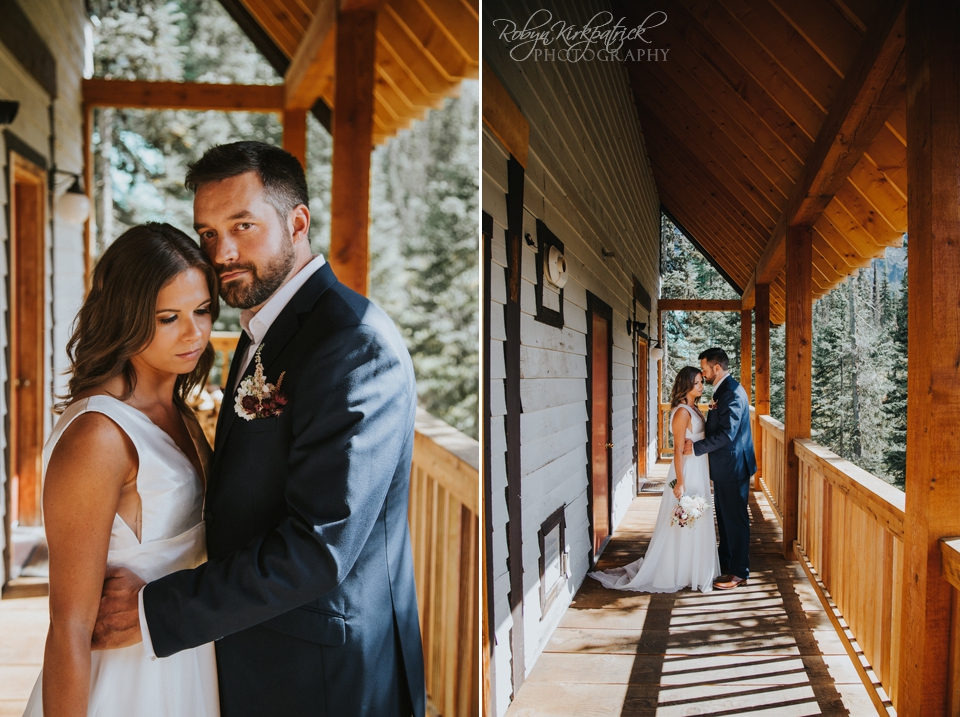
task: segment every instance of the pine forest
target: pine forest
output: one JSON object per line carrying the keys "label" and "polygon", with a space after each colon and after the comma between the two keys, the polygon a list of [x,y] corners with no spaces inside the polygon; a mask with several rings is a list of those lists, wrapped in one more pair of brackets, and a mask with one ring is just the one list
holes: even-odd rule
{"label": "pine forest", "polygon": [[[877,259],[814,304],[812,359],[812,439],[862,468],[900,488],[904,488],[906,456],[907,328],[907,295],[906,236],[902,248],[888,248],[883,259]],[[675,374],[685,365],[697,366],[700,350],[713,346],[724,348],[731,359],[730,372],[739,379],[741,362],[739,312],[670,312],[664,314],[663,402],[667,397]],[[740,296],[677,225],[664,214],[661,227],[662,298],[736,299]],[[784,326],[771,326],[771,415],[782,422],[784,405]]]}

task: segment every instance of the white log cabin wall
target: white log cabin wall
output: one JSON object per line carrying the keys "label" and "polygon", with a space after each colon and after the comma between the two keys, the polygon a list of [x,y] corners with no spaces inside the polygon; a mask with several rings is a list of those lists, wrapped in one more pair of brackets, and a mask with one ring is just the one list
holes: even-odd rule
{"label": "white log cabin wall", "polygon": [[[82,173],[84,164],[82,133],[81,81],[85,58],[85,27],[88,22],[83,3],[78,0],[51,0],[47,2],[20,2],[20,6],[34,28],[55,55],[57,70],[57,98],[52,98],[7,46],[0,42],[0,99],[19,101],[20,107],[14,123],[3,128],[45,160],[48,171],[54,163],[61,169]],[[44,436],[49,435],[53,421],[52,406],[66,386],[66,346],[71,325],[84,296],[84,227],[65,224],[55,217],[51,225],[49,203],[46,207],[44,267],[46,276],[45,287],[44,343],[45,391]],[[6,247],[0,254],[0,311],[5,320],[0,322],[0,415],[8,418],[8,370],[9,342],[8,329],[12,324],[9,314],[9,270],[10,212],[8,190],[11,174],[8,164],[9,152],[4,134],[0,131],[0,199],[4,212],[4,220],[0,222],[0,239]],[[8,464],[5,458],[0,463],[0,495],[5,494]],[[4,431],[0,436],[0,455],[6,456],[9,435]],[[51,104],[53,108],[54,157],[51,157]],[[0,518],[5,519],[6,500],[0,502]],[[4,548],[5,534],[0,530],[0,549]]]}
{"label": "white log cabin wall", "polygon": [[[653,298],[659,294],[659,201],[625,70],[618,62],[515,62],[503,42],[494,40],[493,19],[512,18],[520,28],[540,4],[489,2],[483,8],[484,57],[530,124],[529,156],[525,171],[523,235],[530,234],[538,247],[537,219],[562,242],[570,276],[563,290],[563,329],[536,321],[537,249],[522,242],[521,335],[521,469],[525,671],[531,670],[588,571],[591,551],[588,505],[587,292],[612,306],[612,487],[611,498],[614,528],[622,519],[636,492],[635,432],[636,402],[636,353],[633,338],[626,333],[626,319],[634,317],[633,280],[634,275]],[[506,712],[512,690],[509,631],[513,627],[507,597],[509,590],[503,385],[503,360],[507,209],[507,150],[485,128],[482,146],[482,208],[494,218],[491,285],[491,392],[492,558],[495,635],[493,682],[497,716]],[[570,553],[569,577],[557,599],[541,615],[538,532],[543,521],[565,505],[565,541]],[[610,5],[596,0],[576,3],[546,2],[555,20],[580,25]],[[640,368],[648,372],[647,426],[656,426],[657,363]],[[636,318],[655,334],[656,298],[650,314],[638,304]],[[648,430],[647,463],[655,462],[656,430]],[[603,249],[616,255],[605,259]]]}

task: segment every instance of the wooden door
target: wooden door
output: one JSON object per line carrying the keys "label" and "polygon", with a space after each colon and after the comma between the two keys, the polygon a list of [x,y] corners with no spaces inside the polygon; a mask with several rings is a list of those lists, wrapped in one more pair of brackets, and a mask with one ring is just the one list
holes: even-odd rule
{"label": "wooden door", "polygon": [[41,525],[41,453],[43,441],[44,406],[44,332],[45,270],[44,266],[46,174],[40,167],[15,153],[11,153],[11,222],[9,303],[10,319],[10,369],[9,376],[11,511],[11,520],[21,525]]}
{"label": "wooden door", "polygon": [[637,354],[637,472],[638,479],[646,478],[648,469],[647,460],[648,435],[647,431],[648,421],[647,389],[648,385],[648,344],[647,339],[638,339]]}
{"label": "wooden door", "polygon": [[610,458],[612,445],[610,441],[610,396],[611,318],[600,308],[590,310],[589,340],[590,432],[590,471],[591,521],[593,529],[593,550],[595,558],[601,551],[611,533],[610,504]]}

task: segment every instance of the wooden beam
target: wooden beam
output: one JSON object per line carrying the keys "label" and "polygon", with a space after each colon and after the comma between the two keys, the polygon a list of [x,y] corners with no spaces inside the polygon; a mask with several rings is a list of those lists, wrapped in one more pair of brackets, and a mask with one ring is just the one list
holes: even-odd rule
{"label": "wooden beam", "polygon": [[519,108],[485,60],[482,67],[482,115],[483,121],[522,167],[526,168],[529,148],[529,123],[523,116]]}
{"label": "wooden beam", "polygon": [[[770,285],[762,284],[756,288],[755,327],[755,408],[758,416],[770,414]],[[758,468],[757,476],[762,475],[762,450],[763,442],[759,436],[754,436],[754,443]]]}
{"label": "wooden beam", "polygon": [[288,108],[310,109],[323,92],[324,87],[330,83],[334,70],[335,38],[334,28],[336,23],[337,7],[336,0],[321,0],[284,76],[286,92],[285,103]]}
{"label": "wooden beam", "polygon": [[305,171],[307,164],[307,126],[305,109],[288,109],[283,112],[283,124],[282,147],[296,157],[300,162]]}
{"label": "wooden beam", "polygon": [[660,311],[741,311],[741,303],[739,299],[727,300],[685,299],[661,299],[658,303]]}
{"label": "wooden beam", "polygon": [[[747,394],[748,402],[751,400],[752,390],[753,363],[752,334],[752,311],[741,311],[741,331],[740,354],[741,358],[740,365],[740,382]],[[739,300],[737,304],[739,308]]]}
{"label": "wooden beam", "polygon": [[[904,0],[884,0],[877,10],[852,68],[846,76],[822,126],[799,179],[793,189],[757,266],[754,279],[747,287],[773,281],[783,268],[786,254],[785,237],[788,226],[812,226],[823,212],[903,96]],[[745,308],[753,298],[745,291]]]}
{"label": "wooden beam", "polygon": [[957,157],[960,153],[960,83],[956,80],[960,59],[960,5],[953,0],[909,2],[906,19],[908,203],[910,230],[908,249],[909,270],[907,456],[903,566],[899,677],[894,706],[901,717],[950,715],[948,687],[952,588],[943,575],[939,538],[960,536],[960,444],[948,436],[960,420],[960,393],[956,384],[960,337],[960,252],[957,247],[960,236],[960,177],[957,173]]}
{"label": "wooden beam", "polygon": [[786,455],[782,510],[783,518],[783,555],[787,560],[794,554],[793,543],[797,538],[799,499],[799,460],[795,452],[793,442],[797,438],[811,438],[812,344],[812,229],[808,227],[791,227],[787,235],[787,269],[785,394],[784,448]]}
{"label": "wooden beam", "polygon": [[284,88],[280,85],[240,85],[176,82],[163,82],[98,79],[84,79],[82,83],[83,101],[87,107],[119,107],[149,109],[216,110],[226,111],[279,112],[284,109]]}
{"label": "wooden beam", "polygon": [[339,13],[336,28],[336,78],[333,124],[333,141],[330,261],[341,282],[365,295],[368,287],[369,250],[368,246],[370,167],[374,120],[374,85],[377,11],[363,10]]}

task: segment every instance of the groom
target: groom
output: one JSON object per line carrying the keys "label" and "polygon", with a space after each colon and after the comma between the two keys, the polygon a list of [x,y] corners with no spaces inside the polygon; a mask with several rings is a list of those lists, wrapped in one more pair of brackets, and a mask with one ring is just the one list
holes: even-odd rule
{"label": "groom", "polygon": [[685,441],[685,453],[709,454],[710,475],[714,485],[715,510],[719,534],[719,558],[721,575],[714,583],[714,587],[722,590],[733,589],[746,582],[749,574],[749,544],[750,528],[748,506],[751,478],[757,469],[749,417],[749,402],[743,387],[728,373],[729,361],[727,354],[721,348],[710,348],[699,355],[702,373],[706,382],[713,385],[713,403],[706,419],[704,440],[695,442]]}
{"label": "groom", "polygon": [[[422,716],[425,710],[424,671],[407,515],[416,397],[411,359],[393,322],[371,302],[339,283],[322,256],[312,256],[309,243],[310,214],[304,173],[297,159],[283,150],[257,142],[242,142],[211,148],[187,173],[186,186],[195,192],[194,217],[201,244],[220,276],[222,298],[240,309],[243,333],[236,349],[219,418],[204,507],[209,562],[146,584],[128,571],[108,574],[94,638],[96,648],[120,647],[143,640],[148,653],[162,657],[215,640],[222,716],[235,717],[271,715]],[[258,396],[257,380],[275,385],[270,400]]]}

